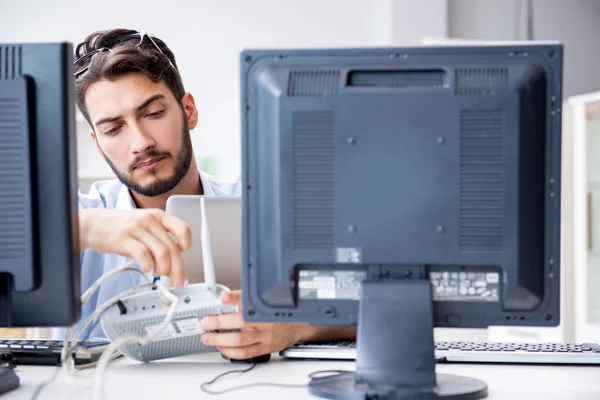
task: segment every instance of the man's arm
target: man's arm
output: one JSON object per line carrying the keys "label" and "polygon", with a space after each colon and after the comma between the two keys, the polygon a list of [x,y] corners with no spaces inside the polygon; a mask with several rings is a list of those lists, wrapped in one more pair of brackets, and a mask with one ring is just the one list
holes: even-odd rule
{"label": "man's arm", "polygon": [[[155,276],[169,275],[177,287],[182,287],[185,279],[184,267],[181,252],[188,250],[191,245],[191,232],[189,227],[182,221],[157,209],[111,210],[99,208],[81,209],[79,216],[80,251],[91,248],[100,253],[114,253],[133,258],[143,272],[154,271]],[[175,236],[175,240],[170,235]]]}
{"label": "man's arm", "polygon": [[347,341],[352,341],[356,340],[356,327],[324,327],[307,325],[300,337],[300,341],[313,342]]}
{"label": "man's arm", "polygon": [[[232,359],[246,359],[283,350],[295,342],[302,341],[322,342],[331,341],[342,341],[355,340],[356,334],[356,327],[319,327],[306,324],[282,323],[260,323],[248,322],[244,320],[241,312],[229,314],[204,317],[200,322],[201,327],[206,331],[201,337],[202,342],[209,346],[217,346],[223,355]],[[220,298],[223,304],[232,305],[242,309],[242,293],[238,290],[221,293]],[[217,332],[224,329],[230,332]],[[237,330],[232,332],[228,330]]]}
{"label": "man's arm", "polygon": [[88,247],[87,239],[87,235],[90,215],[90,209],[79,209],[79,238],[80,244],[79,242],[80,247],[79,251],[82,252]]}

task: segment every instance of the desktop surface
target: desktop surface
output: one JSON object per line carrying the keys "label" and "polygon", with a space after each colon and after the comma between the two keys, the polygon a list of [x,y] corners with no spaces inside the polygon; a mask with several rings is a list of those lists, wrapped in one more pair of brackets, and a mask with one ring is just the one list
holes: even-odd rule
{"label": "desktop surface", "polygon": [[[106,397],[115,400],[137,398],[149,400],[171,398],[183,399],[208,397],[200,390],[200,385],[227,371],[245,369],[245,365],[236,365],[222,359],[219,354],[206,354],[171,359],[153,363],[143,364],[126,359],[120,359],[110,363],[106,377]],[[463,375],[487,381],[489,388],[489,400],[501,399],[560,400],[570,398],[583,400],[600,398],[599,367],[517,366],[462,365],[437,365],[437,372]],[[260,382],[273,382],[283,384],[309,384],[308,374],[319,370],[354,370],[355,363],[342,361],[332,362],[300,361],[285,360],[275,355],[271,362],[259,366],[248,373],[231,375],[211,386],[211,390],[224,390],[235,386]],[[37,400],[56,399],[66,400],[89,399],[93,393],[94,369],[88,369],[70,376],[61,371],[56,380],[46,386],[40,394]],[[51,378],[55,371],[53,367],[23,366],[16,369],[21,379],[21,387],[2,396],[2,400],[30,398],[39,384]],[[315,398],[304,388],[280,388],[259,386],[211,397],[219,399],[262,398],[308,399]]]}

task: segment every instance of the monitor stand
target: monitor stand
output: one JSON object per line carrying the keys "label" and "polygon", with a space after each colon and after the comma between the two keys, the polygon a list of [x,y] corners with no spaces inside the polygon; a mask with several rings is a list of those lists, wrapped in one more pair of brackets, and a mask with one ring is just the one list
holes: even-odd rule
{"label": "monitor stand", "polygon": [[454,375],[435,373],[433,326],[433,311],[430,281],[423,279],[367,281],[363,282],[358,321],[356,371],[313,378],[309,385],[310,394],[320,397],[338,399],[365,399],[374,398],[397,399],[439,399],[466,400],[487,398],[487,386],[485,382],[472,378]]}

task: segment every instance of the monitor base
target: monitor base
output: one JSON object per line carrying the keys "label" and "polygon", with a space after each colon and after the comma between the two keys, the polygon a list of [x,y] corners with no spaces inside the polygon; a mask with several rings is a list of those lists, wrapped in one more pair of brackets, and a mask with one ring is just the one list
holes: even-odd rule
{"label": "monitor base", "polygon": [[411,399],[420,400],[439,399],[468,400],[486,398],[488,393],[487,385],[480,380],[456,375],[436,374],[433,338],[434,321],[430,282],[422,276],[411,279],[399,279],[369,280],[362,283],[358,320],[357,343],[356,372],[348,372],[320,377],[314,377],[309,384],[309,392],[316,396],[334,399]]}
{"label": "monitor base", "polygon": [[404,388],[381,384],[370,385],[363,381],[354,371],[337,375],[313,378],[309,385],[309,391],[313,396],[332,399],[396,399],[417,399],[421,400],[436,399],[469,400],[481,399],[487,397],[488,393],[486,382],[464,376],[445,374],[436,374],[437,384],[433,391],[427,390],[423,391],[413,387]]}

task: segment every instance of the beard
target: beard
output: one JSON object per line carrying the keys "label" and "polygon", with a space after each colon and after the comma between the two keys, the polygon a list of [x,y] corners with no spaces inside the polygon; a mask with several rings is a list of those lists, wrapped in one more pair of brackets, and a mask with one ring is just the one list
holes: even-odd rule
{"label": "beard", "polygon": [[[151,149],[142,154],[138,155],[128,168],[129,174],[120,171],[101,149],[109,166],[120,181],[131,190],[143,196],[150,197],[155,197],[173,190],[181,181],[187,173],[190,167],[192,159],[192,146],[190,134],[184,112],[184,117],[182,133],[182,144],[175,158],[175,165],[173,173],[170,177],[162,179],[158,179],[151,183],[143,186],[131,178],[132,174],[137,165],[143,160],[150,158],[168,158],[173,156],[168,152],[163,152],[155,149]],[[156,170],[149,170],[150,175],[156,176]]]}

